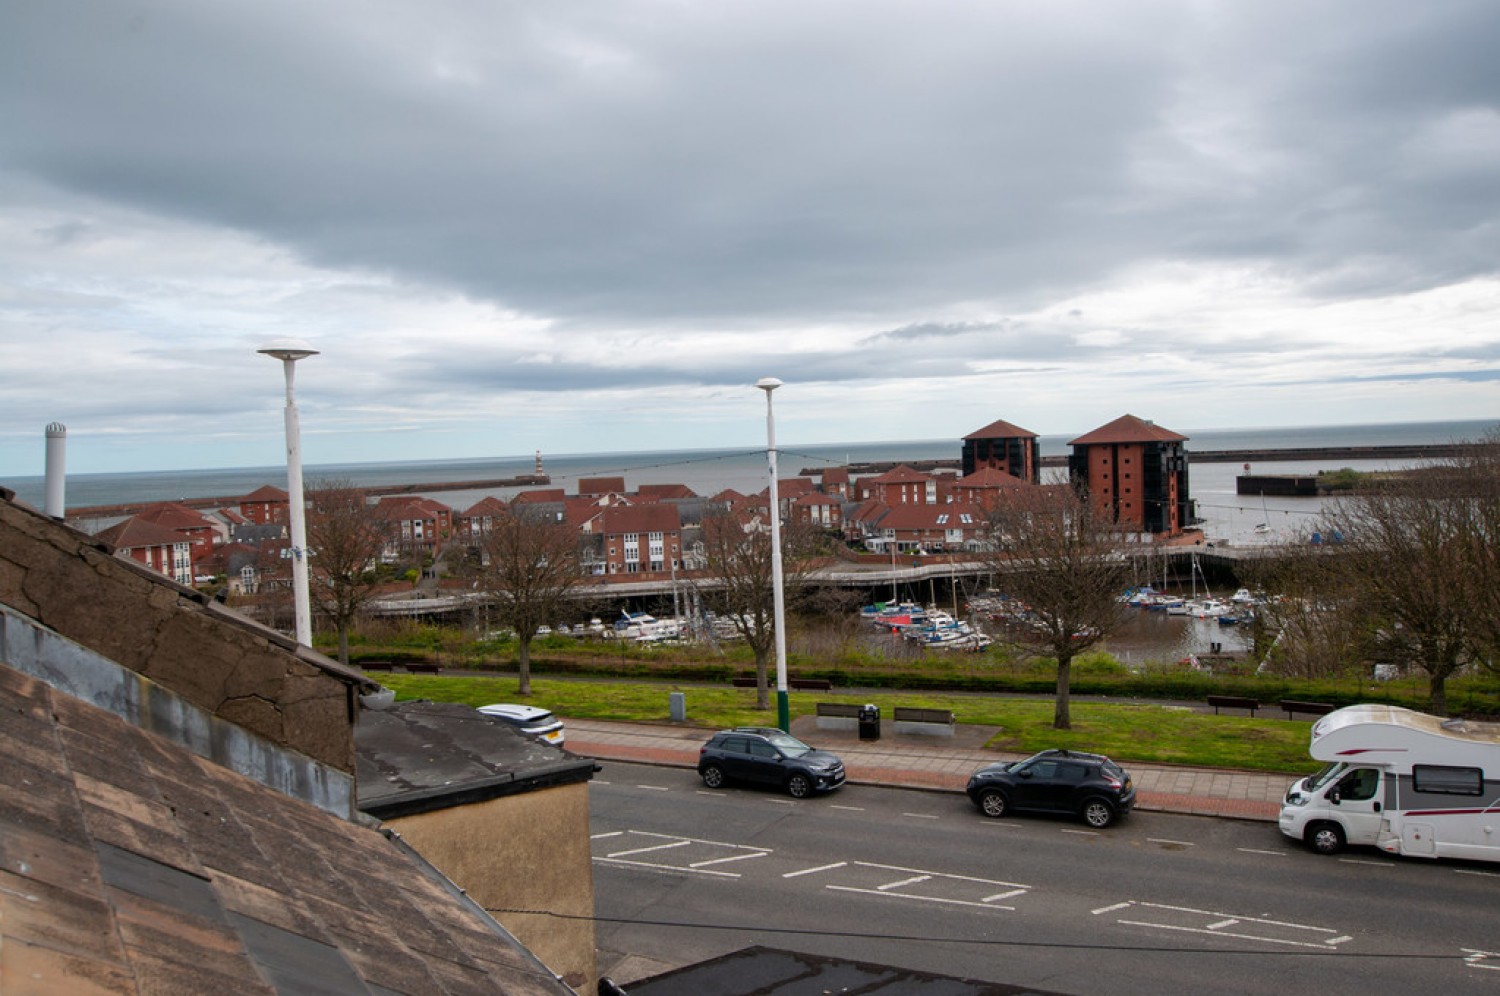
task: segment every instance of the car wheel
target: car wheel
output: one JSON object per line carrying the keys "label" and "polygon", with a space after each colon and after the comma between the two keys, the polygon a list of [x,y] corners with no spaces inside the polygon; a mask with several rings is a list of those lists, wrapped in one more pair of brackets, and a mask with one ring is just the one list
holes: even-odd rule
{"label": "car wheel", "polygon": [[1110,825],[1115,817],[1114,809],[1108,802],[1102,799],[1095,798],[1087,801],[1084,805],[1082,811],[1082,818],[1091,828],[1102,829]]}
{"label": "car wheel", "polygon": [[1306,841],[1309,847],[1318,854],[1327,855],[1334,855],[1342,851],[1346,843],[1346,839],[1341,827],[1333,823],[1318,823],[1309,827],[1306,833]]}
{"label": "car wheel", "polygon": [[990,789],[982,792],[979,796],[978,803],[981,812],[988,817],[995,818],[1003,817],[1008,811],[1008,801],[1003,793],[995,789]]}
{"label": "car wheel", "polygon": [[798,773],[792,775],[787,782],[787,790],[792,797],[800,799],[808,796],[812,790],[812,784],[809,778],[805,775]]}
{"label": "car wheel", "polygon": [[702,780],[707,787],[712,788],[717,788],[722,787],[726,779],[723,769],[716,765],[710,764],[703,769],[701,773]]}

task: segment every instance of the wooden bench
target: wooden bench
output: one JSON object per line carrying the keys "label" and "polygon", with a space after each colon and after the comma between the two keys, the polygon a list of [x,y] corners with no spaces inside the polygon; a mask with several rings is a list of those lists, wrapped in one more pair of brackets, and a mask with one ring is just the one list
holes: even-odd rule
{"label": "wooden bench", "polygon": [[732,687],[741,688],[752,688],[757,687],[757,679],[753,676],[749,677],[733,677],[731,682]]}
{"label": "wooden bench", "polygon": [[937,736],[953,736],[955,732],[955,719],[952,711],[947,710],[897,706],[892,713],[895,733],[907,733]]}
{"label": "wooden bench", "polygon": [[361,661],[358,665],[362,670],[369,671],[393,671],[396,665],[392,662],[388,661]]}
{"label": "wooden bench", "polygon": [[818,702],[816,706],[816,724],[819,729],[836,730],[855,730],[858,726],[859,705],[851,703]]}
{"label": "wooden bench", "polygon": [[434,662],[407,662],[402,665],[407,673],[418,674],[438,674],[441,669],[441,665]]}
{"label": "wooden bench", "polygon": [[1300,713],[1315,716],[1325,715],[1333,711],[1336,707],[1330,704],[1304,701],[1283,699],[1277,704],[1286,712],[1288,720],[1293,718],[1294,714]]}
{"label": "wooden bench", "polygon": [[1247,710],[1253,717],[1261,704],[1258,700],[1246,697],[1219,695],[1208,695],[1206,699],[1207,704],[1213,707],[1215,714],[1219,714],[1220,708],[1226,708]]}

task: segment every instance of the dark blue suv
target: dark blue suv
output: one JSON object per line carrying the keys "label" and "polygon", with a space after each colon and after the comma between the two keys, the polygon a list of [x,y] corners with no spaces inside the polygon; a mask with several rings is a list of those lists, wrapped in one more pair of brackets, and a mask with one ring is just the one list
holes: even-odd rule
{"label": "dark blue suv", "polygon": [[1094,828],[1103,828],[1130,811],[1135,801],[1135,791],[1129,774],[1106,756],[1067,750],[1047,750],[1021,761],[991,764],[974,773],[967,784],[967,794],[984,815],[997,818],[1016,810],[1075,815]]}
{"label": "dark blue suv", "polygon": [[716,733],[700,750],[697,769],[707,787],[718,788],[730,780],[766,784],[783,788],[795,798],[803,798],[815,792],[834,790],[845,782],[845,770],[841,759],[830,752],[816,749],[777,728],[743,727]]}

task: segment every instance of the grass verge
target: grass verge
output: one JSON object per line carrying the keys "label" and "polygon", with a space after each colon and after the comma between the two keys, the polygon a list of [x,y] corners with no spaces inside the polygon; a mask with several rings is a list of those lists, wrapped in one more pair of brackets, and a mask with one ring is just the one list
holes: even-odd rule
{"label": "grass verge", "polygon": [[[896,705],[952,710],[958,723],[1000,727],[989,748],[1025,753],[1052,747],[1075,748],[1108,754],[1117,760],[1296,773],[1305,773],[1316,766],[1308,757],[1308,722],[1206,714],[1168,705],[1072,702],[1073,730],[1052,730],[1053,702],[1047,699],[894,691],[855,695],[795,691],[789,696],[792,717],[813,715],[819,701],[876,703],[887,719]],[[774,713],[755,709],[755,690],[645,682],[533,679],[530,701],[568,717],[634,722],[668,722],[669,692],[684,691],[690,724],[709,730],[739,725],[774,724]],[[517,679],[503,676],[440,676],[381,674],[378,679],[403,699],[425,699],[477,706],[495,702],[519,701]]]}

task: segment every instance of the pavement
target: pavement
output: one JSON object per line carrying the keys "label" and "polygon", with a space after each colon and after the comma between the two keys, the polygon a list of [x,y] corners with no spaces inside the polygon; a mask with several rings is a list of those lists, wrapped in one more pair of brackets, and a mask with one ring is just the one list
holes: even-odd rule
{"label": "pavement", "polygon": [[[880,740],[860,740],[857,731],[818,729],[815,716],[794,719],[791,732],[808,743],[834,751],[843,759],[849,783],[940,791],[963,791],[970,773],[983,765],[1027,756],[982,749],[994,728],[960,725],[952,737],[894,732],[883,723]],[[1136,809],[1275,822],[1285,790],[1294,779],[1292,775],[1155,764],[1124,763],[1137,788]],[[641,724],[567,718],[567,750],[602,761],[610,760],[695,768],[699,749],[713,731],[684,724]]]}

